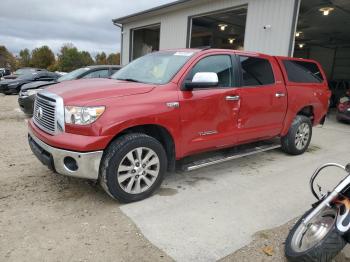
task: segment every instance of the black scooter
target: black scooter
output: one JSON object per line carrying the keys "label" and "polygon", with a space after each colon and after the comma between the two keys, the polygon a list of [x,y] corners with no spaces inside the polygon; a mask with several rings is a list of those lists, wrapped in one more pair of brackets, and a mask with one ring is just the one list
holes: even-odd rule
{"label": "black scooter", "polygon": [[[344,247],[348,243],[350,243],[350,163],[345,167],[341,165],[333,163],[329,163],[322,166],[315,171],[310,181],[311,191],[318,201],[314,204],[310,210],[303,215],[290,232],[285,243],[285,255],[289,261],[298,262],[327,262],[332,260]],[[329,167],[336,167],[346,171],[348,174],[332,191],[322,195],[316,193],[315,186],[315,180],[322,170]],[[321,191],[320,187],[317,188]]]}

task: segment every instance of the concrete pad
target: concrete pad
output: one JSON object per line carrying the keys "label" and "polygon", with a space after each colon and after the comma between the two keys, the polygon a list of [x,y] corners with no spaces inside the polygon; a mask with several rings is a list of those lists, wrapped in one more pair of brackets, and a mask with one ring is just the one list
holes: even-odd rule
{"label": "concrete pad", "polygon": [[[122,206],[122,211],[134,221],[146,238],[177,261],[215,261],[232,253],[251,242],[253,233],[281,225],[300,215],[308,209],[314,200],[309,189],[309,179],[314,171],[318,166],[327,162],[337,162],[344,164],[350,162],[350,127],[330,120],[323,129],[319,128],[314,128],[314,137],[309,151],[303,155],[294,157],[286,155],[279,150],[264,153],[232,161],[189,173],[169,174],[158,194],[144,201]],[[330,187],[336,184],[345,173],[336,170],[321,179],[322,184]]]}

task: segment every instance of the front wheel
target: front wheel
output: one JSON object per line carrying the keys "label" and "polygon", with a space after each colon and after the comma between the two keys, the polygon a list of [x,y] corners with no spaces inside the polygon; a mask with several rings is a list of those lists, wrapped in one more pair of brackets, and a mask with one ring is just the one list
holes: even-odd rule
{"label": "front wheel", "polygon": [[292,229],[287,238],[285,245],[285,253],[288,260],[292,262],[327,262],[332,260],[344,247],[346,243],[342,236],[338,232],[335,225],[337,216],[337,209],[328,207],[324,209],[317,215],[306,225],[303,224],[303,221],[312,210],[309,211],[304,215],[300,219]]}
{"label": "front wheel", "polygon": [[114,198],[124,203],[139,201],[149,197],[154,191],[160,187],[166,170],[167,162],[167,157],[164,149],[161,143],[152,137],[142,134],[129,134],[121,137],[114,141],[108,148],[104,156],[100,170],[100,182],[105,191]]}

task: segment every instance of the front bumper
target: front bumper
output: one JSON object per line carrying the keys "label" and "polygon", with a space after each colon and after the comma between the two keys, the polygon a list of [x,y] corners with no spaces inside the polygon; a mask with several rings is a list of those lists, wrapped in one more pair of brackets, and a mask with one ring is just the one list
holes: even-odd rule
{"label": "front bumper", "polygon": [[[98,179],[100,163],[103,155],[103,151],[88,152],[86,153],[77,152],[64,150],[53,147],[45,143],[35,136],[29,128],[28,140],[32,151],[35,155],[43,164],[47,166],[52,170],[60,174],[73,177],[89,179],[94,180]],[[76,168],[71,168],[70,164],[73,158],[76,164]]]}
{"label": "front bumper", "polygon": [[18,101],[18,105],[19,103],[20,108],[25,114],[29,115],[33,115],[33,109],[34,105],[35,95],[31,95],[33,96],[19,96]]}

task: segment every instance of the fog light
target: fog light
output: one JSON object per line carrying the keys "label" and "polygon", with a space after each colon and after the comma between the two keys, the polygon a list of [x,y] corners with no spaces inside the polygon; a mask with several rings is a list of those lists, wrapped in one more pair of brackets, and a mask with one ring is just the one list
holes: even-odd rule
{"label": "fog light", "polygon": [[76,160],[74,158],[70,157],[65,157],[64,160],[64,164],[65,166],[69,171],[74,172],[78,170],[78,166]]}

